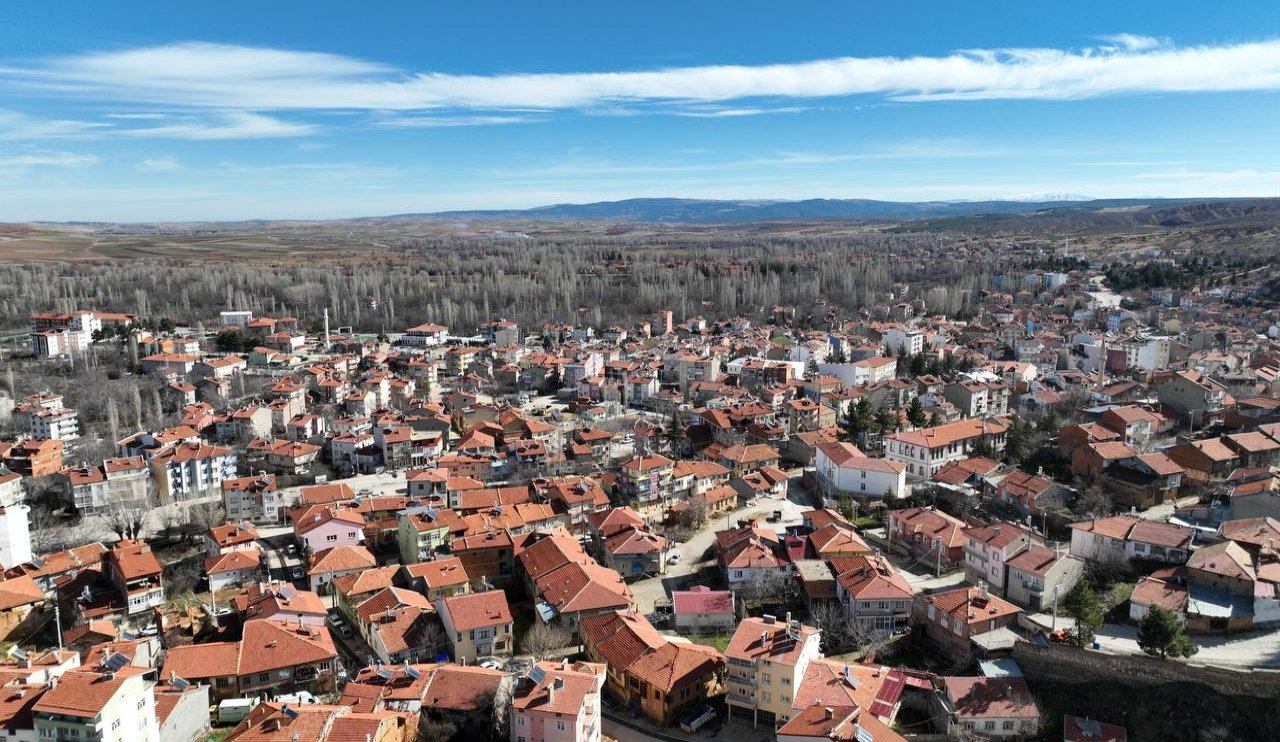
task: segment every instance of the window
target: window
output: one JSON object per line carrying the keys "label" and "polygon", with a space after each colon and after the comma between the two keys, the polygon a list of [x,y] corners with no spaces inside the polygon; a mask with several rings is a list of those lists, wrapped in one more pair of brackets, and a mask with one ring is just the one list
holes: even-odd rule
{"label": "window", "polygon": [[990,720],[984,722],[984,730],[991,731],[995,729],[995,722]]}
{"label": "window", "polygon": [[1002,725],[1002,729],[1006,731],[1011,731],[1015,729],[1015,722],[1012,720],[1005,720]]}
{"label": "window", "polygon": [[556,728],[559,730],[564,730],[565,728],[565,722],[562,720],[557,720],[556,724]]}
{"label": "window", "polygon": [[762,682],[765,684],[771,684],[771,675],[765,672],[762,676]]}
{"label": "window", "polygon": [[331,534],[327,536],[326,535],[326,540],[329,541],[336,541],[337,539],[337,535],[335,534]]}

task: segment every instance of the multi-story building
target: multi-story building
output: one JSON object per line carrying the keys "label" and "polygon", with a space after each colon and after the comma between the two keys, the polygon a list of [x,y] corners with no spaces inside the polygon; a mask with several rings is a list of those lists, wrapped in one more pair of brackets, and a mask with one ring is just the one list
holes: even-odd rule
{"label": "multi-story building", "polygon": [[0,506],[0,568],[7,570],[20,565],[30,563],[33,557],[29,523],[29,508],[23,504]]}
{"label": "multi-story building", "polygon": [[195,501],[220,496],[222,481],[235,478],[237,457],[231,449],[199,443],[187,443],[183,442],[151,456],[150,466],[160,504]]}
{"label": "multi-story building", "polygon": [[885,349],[891,353],[900,355],[904,353],[915,355],[922,352],[924,347],[924,332],[919,328],[904,326],[893,326],[884,331],[882,338]]}
{"label": "multi-story building", "polygon": [[848,621],[870,636],[891,634],[906,625],[910,617],[914,590],[888,559],[880,554],[852,557],[837,557],[831,561],[831,568],[836,577],[836,596],[843,608]]}
{"label": "multi-story building", "polygon": [[898,433],[885,437],[885,458],[906,464],[908,478],[927,479],[937,472],[944,464],[970,457],[970,451],[984,439],[994,453],[1004,449],[1008,425],[997,418],[984,419],[965,419],[933,427]]}
{"label": "multi-story building", "polygon": [[156,606],[163,604],[165,600],[161,566],[148,545],[130,540],[121,540],[104,556],[103,565],[109,578],[126,604],[127,615],[131,617],[146,613]]}
{"label": "multi-story building", "polygon": [[119,506],[129,510],[146,510],[154,504],[154,497],[151,473],[142,457],[122,457],[105,460],[97,466],[65,469],[58,473],[58,478],[71,505],[84,516],[104,513],[114,506]]}
{"label": "multi-story building", "polygon": [[76,670],[64,673],[56,679],[31,708],[35,738],[53,742],[161,742],[156,710],[154,682],[146,679],[147,669],[127,666],[114,670]]}
{"label": "multi-story building", "polygon": [[754,727],[762,725],[776,729],[786,723],[794,713],[793,699],[803,680],[811,662],[822,657],[819,629],[786,619],[782,620],[767,616],[745,618],[738,626],[725,651],[726,665],[726,702],[730,716],[750,721]]}
{"label": "multi-story building", "polygon": [[816,447],[815,462],[816,477],[825,495],[833,498],[849,496],[861,499],[878,499],[893,500],[907,495],[906,466],[903,462],[866,456],[852,444],[839,442],[823,442]]}
{"label": "multi-story building", "polygon": [[211,642],[173,647],[168,650],[161,671],[163,677],[177,676],[190,682],[210,685],[210,695],[215,700],[264,694],[275,695],[306,691],[317,695],[335,691],[337,653],[328,628],[300,622],[288,623],[271,620],[247,620],[244,625],[240,642]]}
{"label": "multi-story building", "polygon": [[1067,595],[1084,574],[1085,564],[1083,560],[1072,555],[1060,553],[1042,546],[1030,545],[1007,561],[1008,574],[1004,597],[1013,603],[1033,612],[1050,609],[1058,600]]}
{"label": "multi-story building", "polygon": [[510,742],[601,742],[601,696],[607,669],[604,664],[583,662],[563,663],[542,661],[536,664],[529,673],[517,679],[511,703]]}
{"label": "multi-story building", "polygon": [[0,465],[0,507],[7,507],[23,503],[25,497],[25,492],[22,486],[22,476]]}
{"label": "multi-story building", "polygon": [[0,456],[3,456],[5,467],[11,472],[27,477],[40,477],[57,473],[63,466],[64,445],[62,441],[52,440],[39,440],[29,438],[13,443],[0,441]]}
{"label": "multi-story building", "polygon": [[79,437],[78,410],[63,407],[63,396],[55,394],[36,394],[26,397],[23,403],[15,407],[12,414],[15,425],[19,427],[25,427],[32,438],[40,440],[56,440],[63,441],[74,440]]}
{"label": "multi-story building", "polygon": [[1185,423],[1193,429],[1200,429],[1210,425],[1223,415],[1228,397],[1225,387],[1200,373],[1193,371],[1178,371],[1157,374],[1153,379],[1153,387],[1159,402],[1177,412]]}
{"label": "multi-story building", "polygon": [[985,584],[975,587],[965,586],[925,596],[917,613],[917,621],[925,627],[926,636],[935,643],[957,657],[969,656],[973,649],[971,642],[974,638],[1014,624],[1021,611],[1018,607],[990,593]]}
{"label": "multi-story building", "polygon": [[276,525],[284,522],[288,507],[294,504],[278,487],[276,477],[272,474],[262,473],[255,476],[241,477],[224,480],[221,484],[224,505],[227,520],[234,522],[246,521],[259,525]]}
{"label": "multi-story building", "polygon": [[967,581],[974,585],[984,581],[996,595],[1004,596],[1008,574],[1007,565],[1013,556],[1026,549],[1035,541],[1039,540],[1034,533],[1016,524],[1006,522],[965,529],[965,544],[964,563]]}
{"label": "multi-story building", "polygon": [[717,690],[725,659],[713,648],[686,642],[674,642],[657,632],[644,616],[628,611],[616,611],[583,618],[580,628],[589,658],[608,668],[607,683],[612,696],[627,708],[640,713],[653,722],[662,725],[674,722],[691,707],[704,702],[709,694]]}
{"label": "multi-story building", "polygon": [[442,598],[436,602],[436,609],[452,647],[452,655],[455,661],[467,664],[474,664],[478,658],[493,656],[509,656],[513,649],[513,621],[504,592],[499,589]]}
{"label": "multi-story building", "polygon": [[676,494],[673,484],[674,461],[659,454],[635,456],[622,464],[616,486],[625,501],[648,522],[654,522],[661,519],[667,507],[674,501]]}
{"label": "multi-story building", "polygon": [[946,513],[931,507],[916,507],[889,512],[888,534],[890,543],[904,545],[916,558],[931,560],[937,568],[953,566],[962,562],[966,540],[963,532],[965,528],[964,522]]}
{"label": "multi-story building", "polygon": [[947,401],[955,405],[964,418],[982,418],[1007,414],[1009,391],[1007,386],[1001,381],[967,379],[946,385],[943,389],[943,395]]}

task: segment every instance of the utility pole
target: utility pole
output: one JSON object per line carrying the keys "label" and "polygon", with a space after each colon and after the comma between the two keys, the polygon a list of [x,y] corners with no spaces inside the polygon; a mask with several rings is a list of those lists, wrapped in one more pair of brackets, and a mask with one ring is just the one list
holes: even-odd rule
{"label": "utility pole", "polygon": [[1058,600],[1061,587],[1061,583],[1054,585],[1053,617],[1051,624],[1051,634],[1056,631],[1056,624],[1058,609]]}
{"label": "utility pole", "polygon": [[57,645],[59,650],[63,650],[63,642],[62,631],[60,621],[60,608],[59,601],[55,599],[54,601],[54,610],[55,626],[57,637]]}

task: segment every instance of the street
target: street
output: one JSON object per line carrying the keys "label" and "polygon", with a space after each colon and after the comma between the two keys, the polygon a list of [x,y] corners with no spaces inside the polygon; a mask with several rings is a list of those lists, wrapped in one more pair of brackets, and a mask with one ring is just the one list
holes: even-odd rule
{"label": "street", "polygon": [[[776,529],[801,525],[804,511],[811,510],[810,506],[801,502],[806,496],[797,488],[791,488],[788,499],[776,498],[757,499],[754,503],[708,520],[702,529],[688,540],[670,550],[670,554],[680,554],[676,564],[669,564],[667,574],[631,583],[638,610],[646,614],[653,612],[655,601],[669,599],[671,591],[696,584],[689,578],[707,563],[702,561],[703,555],[714,545],[716,531],[731,527],[741,518],[757,516],[764,526]],[[783,516],[780,522],[766,523],[762,521],[774,510],[782,510]]]}
{"label": "street", "polygon": [[[1234,669],[1280,669],[1280,630],[1223,635],[1191,634],[1190,638],[1199,648],[1199,652],[1186,662],[1192,664],[1208,665]],[[1102,651],[1115,654],[1143,654],[1137,643],[1137,627],[1125,624],[1107,624],[1095,635]]]}

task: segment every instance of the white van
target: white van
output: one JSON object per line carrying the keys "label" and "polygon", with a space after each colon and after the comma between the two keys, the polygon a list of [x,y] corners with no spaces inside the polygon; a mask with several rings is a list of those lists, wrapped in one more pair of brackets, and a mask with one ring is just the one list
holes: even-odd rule
{"label": "white van", "polygon": [[245,718],[260,701],[256,698],[238,698],[224,700],[218,705],[217,720],[219,724],[236,724]]}

